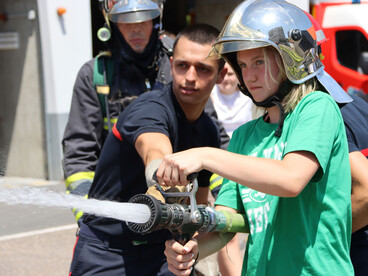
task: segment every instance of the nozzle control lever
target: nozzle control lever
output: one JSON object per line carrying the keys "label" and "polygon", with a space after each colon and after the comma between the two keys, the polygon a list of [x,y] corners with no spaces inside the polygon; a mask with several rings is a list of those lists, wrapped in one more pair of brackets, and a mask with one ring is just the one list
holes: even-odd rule
{"label": "nozzle control lever", "polygon": [[[166,192],[162,189],[161,185],[159,185],[157,180],[156,171],[154,174],[154,179],[156,182],[156,187],[160,192],[165,199],[169,197],[189,197],[190,202],[191,218],[191,219],[193,223],[197,223],[199,221],[200,217],[200,213],[197,206],[196,198],[195,198],[198,188],[198,183],[197,176],[198,178],[198,173],[193,173],[189,175],[188,175],[187,179],[192,182],[192,185],[187,185],[187,192]],[[192,186],[191,190],[190,186]]]}

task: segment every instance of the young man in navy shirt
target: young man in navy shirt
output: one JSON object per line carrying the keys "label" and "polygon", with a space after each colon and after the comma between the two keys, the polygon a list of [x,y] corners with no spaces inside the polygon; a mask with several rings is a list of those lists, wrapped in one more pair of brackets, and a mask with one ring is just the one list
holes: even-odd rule
{"label": "young man in navy shirt", "polygon": [[351,96],[354,100],[341,108],[341,112],[344,120],[347,135],[349,150],[349,157],[351,169],[352,181],[352,192],[351,196],[352,204],[352,230],[351,249],[350,254],[356,276],[364,276],[368,275],[368,192],[368,107],[368,103],[357,96]]}
{"label": "young man in navy shirt", "polygon": [[[89,198],[105,199],[113,201],[126,202],[136,194],[147,193],[147,184],[151,179],[145,177],[145,171],[152,172],[159,165],[160,159],[167,154],[191,148],[205,146],[220,147],[219,131],[212,121],[203,111],[214,85],[221,82],[226,73],[223,60],[207,59],[212,45],[219,33],[217,29],[205,24],[200,24],[185,29],[176,37],[171,64],[173,83],[162,89],[143,94],[124,110],[106,141],[100,157],[95,176],[89,194]],[[158,231],[145,235],[136,234],[129,230],[124,222],[108,218],[85,214],[80,229],[70,270],[70,275],[173,275],[168,269],[164,253],[165,241],[171,238],[171,234],[166,230]],[[205,204],[207,201],[210,172],[202,171],[198,177],[199,188],[196,195],[198,204]]]}

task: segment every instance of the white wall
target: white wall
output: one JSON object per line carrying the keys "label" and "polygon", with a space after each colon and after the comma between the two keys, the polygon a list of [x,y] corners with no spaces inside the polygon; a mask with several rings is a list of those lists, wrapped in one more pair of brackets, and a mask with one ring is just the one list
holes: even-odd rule
{"label": "white wall", "polygon": [[[69,111],[74,83],[78,72],[83,63],[92,58],[91,17],[90,0],[37,0],[40,26],[41,47],[42,55],[42,71],[44,91],[45,116],[46,124],[47,152],[49,179],[58,179],[62,178],[61,161],[62,154],[61,147],[61,141]],[[67,11],[60,16],[57,13],[58,8],[63,8]]]}
{"label": "white wall", "polygon": [[30,18],[27,15],[29,11],[35,11],[37,8],[36,0],[2,0],[0,3],[0,11],[6,11],[8,20],[0,22],[0,33],[14,33],[19,39],[16,47],[0,49],[0,81],[1,85],[0,92],[0,175],[29,177],[38,178],[45,178],[47,175],[46,169],[44,131],[44,116],[40,80],[39,43],[38,23],[37,16]]}

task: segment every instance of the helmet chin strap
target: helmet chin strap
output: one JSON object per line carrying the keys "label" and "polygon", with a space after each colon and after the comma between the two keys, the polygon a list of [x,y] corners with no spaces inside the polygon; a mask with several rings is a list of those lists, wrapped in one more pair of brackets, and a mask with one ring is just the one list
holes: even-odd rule
{"label": "helmet chin strap", "polygon": [[280,137],[282,133],[283,123],[284,125],[285,114],[284,109],[282,105],[282,102],[285,97],[290,91],[294,84],[288,80],[284,81],[280,85],[279,89],[276,94],[272,96],[261,102],[259,102],[255,101],[253,97],[246,87],[244,86],[246,85],[240,85],[239,83],[239,89],[242,93],[251,98],[254,104],[261,107],[268,108],[276,105],[278,107],[280,116],[279,117],[278,127],[276,131],[275,132],[275,136]]}
{"label": "helmet chin strap", "polygon": [[284,110],[284,109],[280,101],[277,101],[275,100],[271,102],[278,107],[280,116],[279,117],[278,127],[274,135],[278,137],[280,137],[282,133],[282,130],[284,122],[285,117]]}

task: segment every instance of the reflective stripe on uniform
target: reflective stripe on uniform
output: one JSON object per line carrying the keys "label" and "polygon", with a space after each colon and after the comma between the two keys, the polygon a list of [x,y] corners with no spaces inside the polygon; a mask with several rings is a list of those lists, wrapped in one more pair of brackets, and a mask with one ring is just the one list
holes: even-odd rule
{"label": "reflective stripe on uniform", "polygon": [[[82,217],[84,213],[83,210],[77,208],[73,208],[72,210],[76,220],[77,221]],[[88,199],[88,195],[85,195],[84,198],[87,199]]]}
{"label": "reflective stripe on uniform", "polygon": [[210,187],[209,185],[210,190],[212,190],[221,185],[223,181],[223,177],[222,177],[217,174],[212,174],[211,178],[210,179]]}
{"label": "reflective stripe on uniform", "polygon": [[[76,208],[72,208],[72,211],[76,221],[78,222],[81,217],[82,217],[84,213],[83,210]],[[84,195],[84,198],[87,199],[88,199],[88,195]],[[68,194],[70,194],[70,191],[65,192]]]}
{"label": "reflective stripe on uniform", "polygon": [[79,219],[81,219],[84,213],[82,210],[77,209],[73,209],[73,213],[75,217],[75,219],[78,223]]}
{"label": "reflective stripe on uniform", "polygon": [[[82,196],[87,199],[88,197],[88,191],[90,187],[90,183],[92,183],[95,173],[93,172],[80,172],[74,174],[70,176],[65,180],[67,192],[67,194],[71,194],[78,195]],[[72,208],[72,211],[75,218],[77,222],[81,219],[84,213],[83,210],[76,208]]]}
{"label": "reflective stripe on uniform", "polygon": [[[103,126],[105,130],[109,130],[109,126],[107,117],[104,117],[104,126]],[[111,125],[113,125],[117,122],[118,118],[111,118],[110,121]]]}
{"label": "reflective stripe on uniform", "polygon": [[96,172],[80,172],[73,174],[70,176],[65,180],[65,184],[67,189],[69,188],[70,184],[76,181],[84,180],[90,180],[92,183],[95,173]]}

